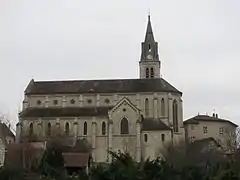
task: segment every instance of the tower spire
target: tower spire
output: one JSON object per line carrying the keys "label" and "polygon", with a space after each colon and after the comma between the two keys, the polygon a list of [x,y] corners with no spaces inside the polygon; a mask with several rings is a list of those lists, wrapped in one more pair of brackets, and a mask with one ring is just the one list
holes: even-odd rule
{"label": "tower spire", "polygon": [[158,44],[159,43],[155,42],[151,23],[151,17],[149,12],[148,17],[147,27],[146,31],[145,38],[144,42],[142,42],[141,46],[142,52],[141,51],[140,65],[140,78],[160,78],[160,62],[158,52]]}
{"label": "tower spire", "polygon": [[146,32],[145,38],[145,42],[154,42],[154,38],[151,22],[151,18],[150,13],[149,11],[148,18],[148,22]]}

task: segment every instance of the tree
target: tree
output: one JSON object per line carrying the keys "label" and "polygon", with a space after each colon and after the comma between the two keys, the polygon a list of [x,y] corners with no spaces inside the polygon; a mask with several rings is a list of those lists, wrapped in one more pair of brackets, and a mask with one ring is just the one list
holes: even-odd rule
{"label": "tree", "polygon": [[47,146],[47,148],[44,153],[39,166],[39,170],[41,174],[47,177],[49,177],[48,176],[53,178],[60,179],[65,176],[64,175],[65,171],[64,170],[64,160],[63,158],[61,149],[57,143],[52,143]]}

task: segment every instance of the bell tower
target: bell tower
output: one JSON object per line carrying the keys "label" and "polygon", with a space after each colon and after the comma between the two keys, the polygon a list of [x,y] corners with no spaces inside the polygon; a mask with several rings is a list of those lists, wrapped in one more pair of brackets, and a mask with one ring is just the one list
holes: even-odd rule
{"label": "bell tower", "polygon": [[149,79],[156,78],[160,78],[160,68],[161,64],[159,59],[158,50],[158,44],[159,43],[155,42],[152,28],[151,23],[150,15],[148,15],[148,21],[146,33],[144,42],[142,42],[141,47],[141,58],[139,63],[140,75],[140,79],[145,79],[145,78]]}

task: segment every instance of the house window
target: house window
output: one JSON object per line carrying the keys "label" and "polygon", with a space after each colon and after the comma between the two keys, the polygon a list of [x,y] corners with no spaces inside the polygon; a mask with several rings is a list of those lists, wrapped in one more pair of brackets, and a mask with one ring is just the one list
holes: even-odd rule
{"label": "house window", "polygon": [[83,133],[85,135],[87,135],[87,122],[85,120],[84,124],[84,128]]}
{"label": "house window", "polygon": [[163,97],[161,100],[161,116],[165,116],[165,102]]}
{"label": "house window", "polygon": [[151,78],[154,78],[154,69],[152,67],[150,71],[151,71]]}
{"label": "house window", "polygon": [[191,126],[191,130],[195,130],[195,125],[192,124]]}
{"label": "house window", "polygon": [[219,129],[219,134],[222,135],[224,130],[224,129],[225,128],[221,127]]}
{"label": "house window", "polygon": [[69,135],[70,127],[69,129],[69,125],[68,121],[65,125],[65,134],[68,135]]}
{"label": "house window", "polygon": [[203,126],[203,133],[208,133],[208,131],[207,126]]}
{"label": "house window", "polygon": [[32,136],[33,134],[33,123],[30,123],[29,128],[29,136]]}
{"label": "house window", "polygon": [[54,100],[53,103],[55,105],[59,104],[58,103],[58,100]]}
{"label": "house window", "polygon": [[165,140],[165,134],[161,134],[161,139],[163,143]]}
{"label": "house window", "polygon": [[146,68],[146,78],[149,78],[149,68]]}
{"label": "house window", "polygon": [[173,128],[174,132],[178,132],[179,131],[178,124],[178,105],[176,100],[174,100],[173,103]]}
{"label": "house window", "polygon": [[102,135],[106,135],[106,123],[104,122],[102,122]]}
{"label": "house window", "polygon": [[75,100],[73,99],[71,99],[70,103],[73,104],[75,104]]}
{"label": "house window", "polygon": [[121,134],[129,134],[129,130],[128,121],[126,118],[123,118],[121,121],[121,131],[120,129]]}
{"label": "house window", "polygon": [[47,135],[50,136],[51,134],[51,123],[48,123],[47,130]]}
{"label": "house window", "polygon": [[149,115],[149,101],[147,97],[145,100],[145,116],[148,117]]}
{"label": "house window", "polygon": [[148,140],[148,135],[146,134],[144,134],[144,141],[147,142]]}

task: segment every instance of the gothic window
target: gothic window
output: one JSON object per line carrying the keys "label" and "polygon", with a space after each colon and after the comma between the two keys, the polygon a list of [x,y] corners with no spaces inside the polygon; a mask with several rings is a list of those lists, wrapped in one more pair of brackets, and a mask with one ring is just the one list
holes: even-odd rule
{"label": "gothic window", "polygon": [[87,101],[90,105],[92,103],[92,99],[88,99]]}
{"label": "gothic window", "polygon": [[149,101],[147,97],[145,100],[145,116],[148,117],[149,115]]}
{"label": "gothic window", "polygon": [[41,105],[41,101],[39,100],[37,100],[37,105]]}
{"label": "gothic window", "polygon": [[33,134],[33,123],[30,123],[29,130],[29,136],[32,136]]}
{"label": "gothic window", "polygon": [[83,134],[86,135],[87,135],[87,122],[84,122],[84,127]]}
{"label": "gothic window", "polygon": [[47,130],[47,135],[50,136],[51,134],[51,123],[48,123]]}
{"label": "gothic window", "polygon": [[151,49],[151,45],[149,43],[148,48],[149,51]]}
{"label": "gothic window", "polygon": [[150,71],[151,71],[151,78],[154,78],[154,69],[152,67]]}
{"label": "gothic window", "polygon": [[146,78],[149,78],[149,68],[146,68]]}
{"label": "gothic window", "polygon": [[173,128],[174,132],[178,132],[179,131],[178,124],[178,105],[176,99],[175,101],[174,99],[173,103],[172,107],[173,105],[172,111],[173,109]]}
{"label": "gothic window", "polygon": [[161,100],[161,106],[160,104],[161,108],[161,116],[165,116],[165,102],[163,97]]}
{"label": "gothic window", "polygon": [[106,123],[104,121],[102,124],[102,135],[106,135]]}
{"label": "gothic window", "polygon": [[165,140],[165,134],[161,134],[161,139],[163,143]]}
{"label": "gothic window", "polygon": [[69,135],[70,128],[69,125],[68,121],[65,125],[65,134],[68,135]]}
{"label": "gothic window", "polygon": [[121,121],[121,134],[129,134],[129,131],[128,120],[125,118],[124,117]]}
{"label": "gothic window", "polygon": [[144,141],[147,142],[148,140],[148,135],[146,134],[144,134]]}

